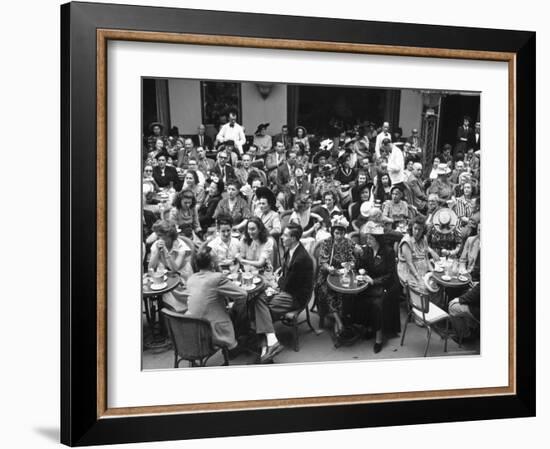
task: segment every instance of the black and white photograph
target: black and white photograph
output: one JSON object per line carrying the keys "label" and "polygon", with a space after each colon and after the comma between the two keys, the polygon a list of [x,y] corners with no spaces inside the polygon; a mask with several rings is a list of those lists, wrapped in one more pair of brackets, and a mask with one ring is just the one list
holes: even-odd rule
{"label": "black and white photograph", "polygon": [[272,83],[249,81],[143,77],[141,83],[142,175],[142,370],[183,368],[327,362],[408,358],[480,356],[481,146],[480,103],[482,92],[411,88]]}

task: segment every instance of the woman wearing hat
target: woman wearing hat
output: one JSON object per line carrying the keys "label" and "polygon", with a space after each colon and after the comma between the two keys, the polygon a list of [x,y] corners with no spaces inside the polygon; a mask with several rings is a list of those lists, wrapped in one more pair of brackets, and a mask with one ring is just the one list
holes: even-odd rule
{"label": "woman wearing hat", "polygon": [[365,281],[369,284],[367,290],[357,296],[344,301],[344,316],[346,320],[367,326],[367,339],[374,331],[375,335],[374,353],[378,353],[382,349],[383,339],[383,334],[398,334],[401,329],[398,293],[399,289],[396,275],[395,254],[391,247],[385,243],[383,226],[369,220],[361,231],[366,235],[366,246],[362,255],[358,258],[357,267],[366,271]]}
{"label": "woman wearing hat", "polygon": [[397,270],[400,281],[403,285],[408,284],[421,291],[425,291],[424,276],[429,272],[433,270],[429,260],[430,256],[439,261],[439,258],[429,246],[426,236],[427,232],[427,226],[423,216],[419,215],[410,222],[407,235],[406,233],[398,246],[398,261]]}
{"label": "woman wearing hat", "polygon": [[432,225],[429,230],[427,237],[428,244],[438,255],[448,257],[455,257],[458,255],[462,242],[461,234],[458,230],[458,217],[454,211],[446,207],[438,209],[433,215],[432,220]]}
{"label": "woman wearing hat", "polygon": [[271,150],[272,146],[272,137],[267,134],[267,128],[269,127],[269,123],[260,123],[257,128],[254,137],[253,143],[258,149],[258,154],[261,156],[267,154]]}
{"label": "woman wearing hat", "polygon": [[315,234],[322,226],[322,222],[323,220],[321,216],[311,211],[312,200],[310,195],[306,193],[302,193],[297,195],[294,201],[294,209],[289,218],[289,224],[292,223],[300,225],[303,229],[302,238],[299,240],[309,253],[312,254],[313,247],[315,243]]}
{"label": "woman wearing hat", "polygon": [[322,168],[320,172],[322,178],[317,178],[314,187],[314,198],[318,200],[322,199],[325,193],[329,191],[335,192],[337,195],[337,201],[339,204],[342,198],[341,183],[334,179],[334,174],[337,169],[330,164],[325,164]]}
{"label": "woman wearing hat", "polygon": [[359,231],[362,226],[367,223],[369,211],[374,207],[374,199],[371,190],[371,184],[364,184],[359,192],[359,200],[351,205],[350,210],[350,219],[352,224],[352,228],[356,231]]}
{"label": "woman wearing hat", "polygon": [[330,230],[332,235],[320,243],[321,246],[318,260],[319,268],[314,289],[319,311],[321,317],[330,316],[334,319],[334,335],[338,337],[343,328],[342,317],[342,295],[333,291],[328,287],[327,280],[328,275],[333,273],[342,266],[343,262],[355,262],[354,250],[355,245],[350,239],[345,236],[349,223],[343,215],[332,217]]}
{"label": "woman wearing hat", "polygon": [[431,186],[427,190],[428,195],[432,193],[439,195],[440,200],[446,201],[451,199],[453,195],[453,187],[449,180],[449,175],[451,171],[447,164],[440,163],[438,164],[437,173],[438,177],[432,182]]}
{"label": "woman wearing hat", "polygon": [[295,135],[293,139],[293,144],[300,142],[304,145],[305,152],[309,152],[310,150],[310,145],[308,137],[306,128],[302,126],[297,126],[295,129]]}

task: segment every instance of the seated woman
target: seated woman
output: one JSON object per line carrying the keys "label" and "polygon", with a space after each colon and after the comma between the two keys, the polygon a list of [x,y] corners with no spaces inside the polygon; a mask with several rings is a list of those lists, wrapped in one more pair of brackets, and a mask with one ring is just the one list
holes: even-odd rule
{"label": "seated woman", "polygon": [[330,289],[327,283],[327,277],[341,267],[343,262],[355,262],[355,258],[354,254],[355,244],[344,235],[350,223],[341,215],[333,217],[331,221],[331,236],[319,243],[321,244],[318,262],[319,267],[314,289],[320,316],[323,317],[328,315],[334,319],[333,331],[337,340],[343,329],[342,314],[342,295]]}
{"label": "seated woman", "polygon": [[418,215],[413,219],[409,225],[409,230],[398,245],[398,261],[397,270],[399,279],[403,285],[408,284],[420,291],[426,291],[423,278],[432,268],[429,258],[430,256],[439,261],[438,255],[428,246],[426,235],[427,229],[424,216]]}
{"label": "seated woman", "polygon": [[219,216],[216,221],[217,231],[217,235],[207,243],[212,249],[216,255],[218,263],[222,269],[228,269],[234,272],[238,271],[238,265],[236,262],[236,257],[239,251],[240,241],[232,236],[232,228],[233,224],[231,217]]}
{"label": "seated woman", "polygon": [[332,219],[335,216],[339,216],[344,214],[337,205],[337,194],[332,191],[328,191],[324,193],[322,198],[323,204],[315,209],[316,213],[321,216],[325,228],[328,229],[331,227]]}
{"label": "seated woman", "polygon": [[230,179],[227,183],[227,197],[221,200],[218,204],[213,217],[216,218],[220,215],[226,215],[231,217],[234,224],[233,229],[239,231],[245,228],[248,218],[250,218],[250,211],[248,202],[243,197],[239,195],[239,189],[240,187],[238,181],[234,179]]}
{"label": "seated woman", "polygon": [[372,185],[372,181],[370,180],[370,176],[367,171],[363,169],[359,169],[356,178],[353,183],[353,186],[351,190],[352,197],[352,201],[355,202],[361,201],[360,196],[361,192],[366,185],[368,185],[370,189]]}
{"label": "seated woman", "polygon": [[462,244],[462,237],[457,226],[458,222],[458,218],[454,212],[448,208],[439,208],[434,214],[432,220],[432,225],[428,231],[427,236],[428,245],[440,256],[449,257],[457,257]]}
{"label": "seated woman", "polygon": [[380,173],[380,171],[377,176],[377,181],[375,190],[374,194],[376,200],[383,204],[387,201],[391,199],[391,180],[389,174],[384,172]]}
{"label": "seated woman", "polygon": [[199,222],[204,234],[205,231],[215,223],[214,216],[218,203],[221,201],[222,197],[221,195],[224,189],[223,181],[217,178],[212,178],[209,182],[204,200],[200,204],[198,209]]}
{"label": "seated woman", "polygon": [[447,164],[439,163],[437,171],[438,177],[435,179],[427,190],[427,194],[437,194],[441,201],[446,201],[451,200],[454,193],[453,187],[449,180],[449,175],[451,171]]}
{"label": "seated woman", "polygon": [[430,194],[428,197],[427,205],[426,218],[426,224],[428,228],[432,226],[432,222],[434,214],[439,210],[440,206],[440,202],[439,198],[437,194]]}
{"label": "seated woman", "polygon": [[274,241],[269,235],[261,219],[257,217],[253,217],[248,220],[244,234],[241,240],[238,254],[235,259],[241,263],[246,271],[253,269],[263,270],[264,273],[273,273],[272,262],[274,247]]}
{"label": "seated woman", "polygon": [[267,132],[267,128],[269,127],[269,123],[260,123],[258,126],[256,131],[254,135],[253,145],[255,145],[258,149],[258,154],[261,156],[265,155],[271,150],[272,146],[272,140],[271,136]]}
{"label": "seated woman", "polygon": [[[153,224],[153,232],[157,239],[151,246],[151,253],[148,268],[150,270],[165,270],[178,274],[185,280],[191,275],[192,271],[189,257],[191,253],[191,249],[186,245],[184,241],[178,238],[178,234],[175,223],[164,220],[159,220]],[[180,289],[176,289],[163,295],[163,302],[179,312],[185,308],[185,297]]]}
{"label": "seated woman", "polygon": [[374,204],[373,199],[371,196],[371,188],[370,184],[364,184],[361,189],[359,193],[359,200],[352,205],[350,209],[350,218],[352,225],[353,231],[359,231],[360,229],[367,221],[366,213],[372,208]]}
{"label": "seated woman", "polygon": [[465,182],[462,187],[463,195],[457,198],[452,206],[453,211],[457,214],[459,221],[458,225],[460,229],[468,225],[469,220],[473,213],[475,208],[475,199],[473,196],[473,185],[469,182]]}
{"label": "seated woman", "polygon": [[477,225],[475,234],[467,238],[460,258],[460,263],[464,265],[465,270],[470,273],[474,282],[480,282],[480,250],[481,244],[480,239],[481,223],[477,224]]}
{"label": "seated woman", "polygon": [[356,296],[347,298],[344,302],[344,317],[347,323],[351,322],[364,325],[367,329],[367,339],[375,331],[374,353],[378,353],[382,349],[384,333],[390,335],[399,333],[401,329],[399,303],[399,284],[396,277],[395,254],[391,247],[385,244],[384,233],[384,227],[373,222],[367,222],[362,231],[366,236],[366,247],[357,262],[357,268],[366,270],[365,280],[368,285],[367,290]]}
{"label": "seated woman", "polygon": [[297,126],[295,129],[295,135],[293,138],[293,144],[300,143],[304,144],[304,149],[306,153],[310,151],[310,145],[309,140],[307,134],[307,129],[302,126]]}
{"label": "seated woman", "polygon": [[384,216],[392,221],[394,228],[401,223],[408,221],[408,217],[409,211],[407,202],[403,200],[403,193],[402,189],[398,186],[393,186],[390,191],[391,196],[391,200],[389,200],[384,203],[382,208]]}
{"label": "seated woman", "polygon": [[276,209],[276,200],[272,191],[266,187],[261,187],[256,190],[256,196],[258,200],[258,208],[254,211],[254,215],[260,218],[270,235],[277,239],[281,232],[281,223],[279,215]]}
{"label": "seated woman", "polygon": [[202,230],[199,222],[198,213],[196,207],[196,200],[192,190],[183,189],[175,195],[173,202],[173,207],[169,210],[168,219],[176,224],[180,228],[180,232],[186,237],[191,239],[196,242],[200,242],[200,237],[202,234]]}
{"label": "seated woman", "polygon": [[429,179],[434,180],[438,178],[438,169],[440,162],[440,158],[438,157],[436,157],[433,159],[432,168],[430,172]]}
{"label": "seated woman", "polygon": [[199,178],[196,172],[192,170],[187,170],[184,175],[183,189],[187,189],[192,191],[195,196],[196,202],[201,205],[203,201],[206,194],[204,188],[199,183]]}
{"label": "seated woman", "polygon": [[323,220],[321,216],[311,211],[312,200],[310,194],[299,194],[294,201],[294,209],[289,218],[289,224],[292,223],[300,225],[303,231],[300,241],[309,253],[312,254],[315,241],[315,233],[321,228]]}

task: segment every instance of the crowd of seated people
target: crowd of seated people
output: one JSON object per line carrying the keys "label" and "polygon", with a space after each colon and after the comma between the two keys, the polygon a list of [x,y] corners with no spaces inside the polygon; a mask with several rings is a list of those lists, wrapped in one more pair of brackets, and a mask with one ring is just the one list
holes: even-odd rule
{"label": "crowd of seated people", "polygon": [[[254,302],[255,330],[263,339],[261,361],[269,361],[282,350],[273,330],[273,322],[281,311],[309,302],[313,292],[319,314],[328,322],[336,345],[352,344],[359,338],[375,338],[374,352],[381,351],[386,337],[401,332],[399,303],[408,284],[425,292],[425,277],[441,258],[458,260],[472,277],[473,294],[466,288],[454,292],[448,311],[462,337],[469,337],[479,320],[480,200],[480,160],[479,137],[457,137],[456,145],[445,144],[432,161],[426,161],[418,131],[412,129],[410,137],[404,138],[385,121],[378,130],[370,123],[339,130],[336,136],[313,136],[301,125],[292,130],[285,124],[277,135],[269,135],[269,123],[260,123],[252,140],[247,140],[234,110],[213,140],[205,135],[205,125],[199,125],[197,135],[189,138],[166,138],[161,123],[153,122],[143,148],[143,181],[144,267],[155,270],[159,264],[180,274],[185,282],[196,270],[255,270],[272,280],[277,290],[275,303],[261,296]],[[368,288],[356,297],[335,292],[328,286],[327,277],[346,262],[365,270]],[[223,336],[233,350],[238,333],[230,330]],[[215,283],[240,298],[245,292],[228,288],[216,276]],[[190,244],[195,246],[198,265],[187,259]],[[204,285],[211,276],[204,275],[188,285]],[[309,267],[309,260],[315,260],[316,271]],[[200,301],[195,291],[192,302]]]}

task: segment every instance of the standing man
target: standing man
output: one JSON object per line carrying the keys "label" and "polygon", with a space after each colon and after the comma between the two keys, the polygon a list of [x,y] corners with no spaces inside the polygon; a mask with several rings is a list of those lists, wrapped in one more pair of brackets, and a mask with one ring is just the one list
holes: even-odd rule
{"label": "standing man", "polygon": [[376,137],[375,152],[375,156],[377,160],[380,156],[380,149],[382,145],[383,140],[388,139],[391,143],[392,137],[391,139],[391,135],[389,132],[390,126],[389,122],[384,122],[382,127],[382,131]]}
{"label": "standing man", "polygon": [[[481,139],[480,132],[480,122],[476,122],[475,125],[474,133],[473,146],[474,151],[480,150],[481,145],[480,144]],[[468,149],[472,148],[472,146],[471,145]]]}
{"label": "standing man", "polygon": [[193,136],[192,139],[195,147],[202,147],[206,149],[211,149],[213,145],[212,139],[206,133],[206,128],[204,124],[200,124],[197,130],[197,135]]}
{"label": "standing man", "polygon": [[474,133],[470,125],[470,116],[465,116],[463,120],[463,124],[458,127],[457,134],[457,142],[455,146],[455,150],[454,155],[458,153],[466,154],[470,144],[473,142],[474,137]]}
{"label": "standing man", "polygon": [[399,186],[403,192],[405,189],[404,180],[405,182],[404,163],[404,158],[403,154],[401,150],[398,146],[392,144],[390,139],[384,139],[382,143],[383,148],[387,151],[389,150],[388,161],[387,166],[389,175],[391,180],[392,186]]}
{"label": "standing man", "polygon": [[281,141],[287,151],[292,147],[292,139],[289,133],[289,130],[288,125],[284,124],[281,129],[281,133],[275,135],[273,139],[275,141]]}
{"label": "standing man", "polygon": [[219,143],[224,143],[227,141],[233,141],[235,147],[238,151],[241,156],[243,153],[243,146],[246,142],[246,138],[243,127],[236,122],[237,118],[237,112],[233,110],[229,112],[229,122],[222,126],[215,140]]}

